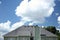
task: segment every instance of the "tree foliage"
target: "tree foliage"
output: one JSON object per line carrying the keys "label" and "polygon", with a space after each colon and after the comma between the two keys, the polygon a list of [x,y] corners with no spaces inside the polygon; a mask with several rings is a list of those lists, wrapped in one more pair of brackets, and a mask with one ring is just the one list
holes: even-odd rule
{"label": "tree foliage", "polygon": [[60,34],[59,30],[57,30],[55,26],[48,26],[43,28],[53,33],[54,34],[56,34],[58,36],[58,40],[60,40]]}
{"label": "tree foliage", "polygon": [[49,26],[46,28],[45,29],[55,34],[56,32],[57,31],[55,26]]}

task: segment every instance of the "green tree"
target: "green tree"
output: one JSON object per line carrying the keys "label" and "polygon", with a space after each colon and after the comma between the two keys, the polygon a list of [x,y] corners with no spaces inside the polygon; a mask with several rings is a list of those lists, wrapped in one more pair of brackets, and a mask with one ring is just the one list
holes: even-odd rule
{"label": "green tree", "polygon": [[56,32],[56,27],[54,26],[49,26],[45,28],[47,30],[55,34]]}
{"label": "green tree", "polygon": [[43,28],[53,33],[54,34],[56,34],[58,36],[58,40],[60,40],[60,34],[59,30],[57,30],[55,26],[48,26]]}

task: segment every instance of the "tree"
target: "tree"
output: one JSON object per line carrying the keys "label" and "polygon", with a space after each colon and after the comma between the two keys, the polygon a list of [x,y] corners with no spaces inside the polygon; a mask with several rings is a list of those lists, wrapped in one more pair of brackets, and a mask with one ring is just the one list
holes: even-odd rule
{"label": "tree", "polygon": [[59,30],[57,30],[55,26],[48,26],[43,28],[53,33],[54,34],[56,34],[58,36],[58,40],[60,40],[60,34]]}
{"label": "tree", "polygon": [[56,32],[56,27],[54,26],[49,26],[46,28],[45,29],[55,34]]}

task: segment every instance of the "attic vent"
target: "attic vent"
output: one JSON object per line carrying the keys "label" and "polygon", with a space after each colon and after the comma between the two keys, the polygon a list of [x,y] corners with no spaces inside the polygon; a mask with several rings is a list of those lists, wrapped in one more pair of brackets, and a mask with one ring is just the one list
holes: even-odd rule
{"label": "attic vent", "polygon": [[45,34],[41,34],[41,36],[47,36]]}

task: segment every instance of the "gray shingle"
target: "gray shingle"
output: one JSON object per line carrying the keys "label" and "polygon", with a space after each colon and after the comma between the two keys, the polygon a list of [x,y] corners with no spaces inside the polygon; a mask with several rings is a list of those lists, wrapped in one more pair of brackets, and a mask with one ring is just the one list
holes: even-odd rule
{"label": "gray shingle", "polygon": [[[11,36],[31,36],[31,32],[33,37],[34,35],[35,37],[34,32],[35,34],[35,30],[34,26],[22,26],[18,28],[4,35],[4,37]],[[39,26],[40,30],[40,33],[45,35],[48,36],[57,37],[57,36],[50,32],[40,27]]]}

